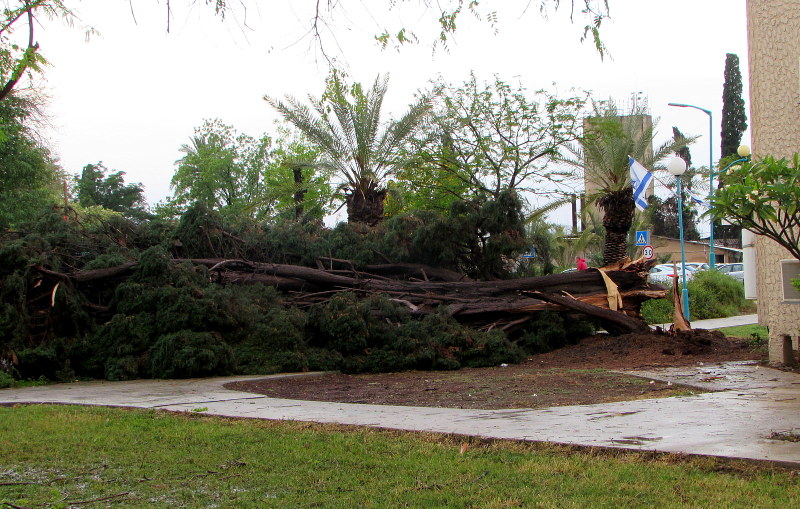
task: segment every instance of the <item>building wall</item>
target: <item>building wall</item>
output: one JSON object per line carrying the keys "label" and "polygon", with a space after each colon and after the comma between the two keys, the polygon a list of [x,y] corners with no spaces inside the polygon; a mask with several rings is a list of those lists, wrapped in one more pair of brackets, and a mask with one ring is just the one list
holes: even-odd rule
{"label": "building wall", "polygon": [[[657,256],[660,258],[667,254],[671,254],[671,261],[679,263],[681,259],[681,248],[679,240],[660,236],[651,236],[651,244],[654,248]],[[687,263],[708,263],[709,259],[709,247],[707,243],[692,241],[688,241],[683,244]],[[741,261],[741,254],[737,251],[728,249],[715,245],[715,255],[724,257],[724,262],[716,262],[719,263],[727,263]]]}
{"label": "building wall", "polygon": [[[800,2],[796,0],[747,0],[750,89],[750,121],[752,128],[752,150],[755,156],[764,155],[787,157],[800,150],[800,59]],[[770,362],[782,362],[782,336],[787,335],[794,337],[796,349],[800,325],[800,304],[782,303],[779,260],[791,257],[788,252],[769,239],[757,238],[756,243],[759,315],[759,321],[770,328]]]}

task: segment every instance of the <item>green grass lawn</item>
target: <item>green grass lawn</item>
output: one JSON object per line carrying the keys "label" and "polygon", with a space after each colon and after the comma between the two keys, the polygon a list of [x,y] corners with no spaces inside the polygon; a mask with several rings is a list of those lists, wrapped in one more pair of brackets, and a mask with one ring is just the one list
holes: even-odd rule
{"label": "green grass lawn", "polygon": [[433,434],[392,432],[371,429],[287,422],[224,419],[190,414],[177,415],[159,411],[37,405],[0,408],[0,507],[273,507],[376,508],[415,507],[459,508],[542,507],[800,507],[800,479],[790,472],[713,459],[687,459],[669,455],[600,451],[516,442],[491,442]]}
{"label": "green grass lawn", "polygon": [[769,338],[769,333],[766,327],[756,324],[750,324],[741,326],[728,327],[716,329],[722,332],[727,336],[732,337],[751,339],[755,333],[761,338],[765,340]]}

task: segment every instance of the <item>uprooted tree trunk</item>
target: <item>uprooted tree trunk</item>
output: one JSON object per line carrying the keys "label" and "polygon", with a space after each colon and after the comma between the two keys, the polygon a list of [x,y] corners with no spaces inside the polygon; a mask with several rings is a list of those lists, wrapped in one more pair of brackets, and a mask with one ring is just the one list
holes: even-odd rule
{"label": "uprooted tree trunk", "polygon": [[[423,315],[442,310],[460,322],[483,328],[499,328],[508,331],[521,327],[538,311],[547,310],[577,312],[594,317],[611,333],[642,332],[649,327],[641,320],[640,307],[644,300],[665,297],[664,288],[647,285],[647,272],[654,262],[642,259],[632,262],[626,259],[610,267],[538,277],[493,281],[474,281],[451,271],[413,264],[391,264],[367,266],[364,271],[359,271],[347,260],[324,259],[318,262],[318,268],[290,265],[219,259],[174,260],[180,263],[189,262],[207,267],[212,280],[221,284],[264,284],[272,286],[283,292],[287,303],[303,307],[325,301],[337,293],[348,291],[364,296],[381,294],[406,307],[414,314]],[[129,263],[116,267],[63,274],[34,266],[44,276],[68,282],[78,288],[83,284],[101,285],[104,279],[110,284],[132,272],[137,264]]]}

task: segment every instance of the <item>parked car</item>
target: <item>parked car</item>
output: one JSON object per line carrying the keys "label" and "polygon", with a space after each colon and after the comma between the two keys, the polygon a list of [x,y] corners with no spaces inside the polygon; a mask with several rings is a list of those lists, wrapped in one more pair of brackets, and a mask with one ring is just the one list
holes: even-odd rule
{"label": "parked car", "polygon": [[[692,271],[703,270],[709,270],[710,268],[709,264],[705,263],[693,262],[687,262],[687,269],[694,270]],[[680,267],[680,264],[677,265]]]}
{"label": "parked car", "polygon": [[[672,284],[674,276],[673,268],[672,264],[661,264],[653,267],[650,271],[648,278],[648,283],[667,284]],[[694,270],[687,264],[686,278],[687,282],[692,279]],[[676,264],[677,268],[678,280],[680,281],[682,277],[682,269],[680,264]]]}
{"label": "parked car", "polygon": [[744,282],[744,272],[743,263],[729,263],[727,264],[720,264],[715,267],[718,272],[725,274],[741,282]]}

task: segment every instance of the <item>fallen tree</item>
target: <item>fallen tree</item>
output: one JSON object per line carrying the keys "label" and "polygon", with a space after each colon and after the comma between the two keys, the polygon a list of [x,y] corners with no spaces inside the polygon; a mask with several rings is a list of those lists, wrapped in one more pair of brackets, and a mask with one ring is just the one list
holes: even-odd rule
{"label": "fallen tree", "polygon": [[116,379],[270,373],[302,370],[391,371],[410,369],[452,369],[517,362],[529,355],[576,343],[600,326],[613,333],[645,330],[639,312],[642,301],[665,296],[663,289],[646,284],[649,262],[643,260],[579,272],[514,279],[509,263],[527,244],[517,208],[463,205],[448,216],[399,216],[372,230],[356,225],[323,226],[297,223],[251,224],[226,230],[213,212],[194,207],[176,223],[92,219],[82,214],[68,220],[58,211],[43,216],[25,233],[0,235],[0,366],[17,378],[73,379],[77,376]]}
{"label": "fallen tree", "polygon": [[[224,285],[261,284],[272,286],[284,293],[286,303],[303,308],[328,300],[332,295],[347,291],[362,295],[385,295],[392,301],[403,305],[416,315],[424,315],[442,311],[460,322],[490,330],[497,327],[507,331],[520,327],[535,312],[544,310],[578,312],[597,319],[610,333],[642,332],[648,327],[641,319],[640,307],[643,300],[665,297],[664,288],[647,285],[647,272],[654,262],[642,259],[634,261],[626,260],[614,266],[538,277],[491,281],[474,281],[450,271],[417,264],[389,264],[366,267],[367,271],[359,271],[347,260],[327,259],[328,269],[321,259],[317,268],[294,265],[255,262],[239,259],[175,259],[174,263],[189,263],[207,268],[210,281]],[[105,279],[110,284],[137,268],[137,263],[127,263],[114,267],[65,273],[58,273],[39,266],[34,267],[43,276],[78,287],[89,284],[98,285]],[[86,303],[89,309],[105,310],[105,305]]]}

